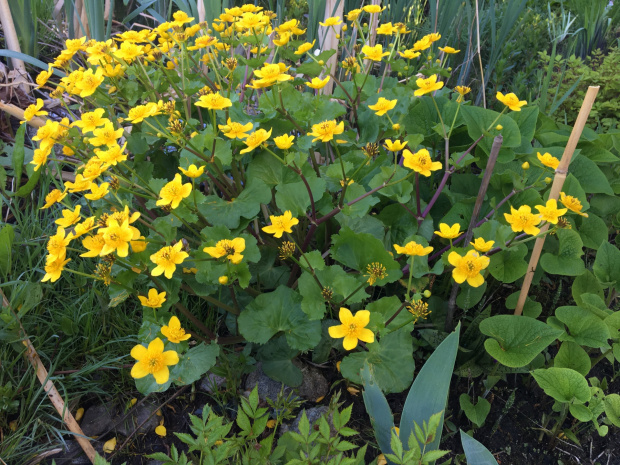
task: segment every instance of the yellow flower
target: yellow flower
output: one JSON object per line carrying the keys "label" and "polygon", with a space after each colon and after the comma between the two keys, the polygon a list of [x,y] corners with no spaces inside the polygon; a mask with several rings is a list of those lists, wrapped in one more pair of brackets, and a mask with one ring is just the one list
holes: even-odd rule
{"label": "yellow flower", "polygon": [[430,33],[423,37],[423,39],[427,39],[428,40],[432,43],[437,41],[441,39],[441,34],[437,33]]}
{"label": "yellow flower", "polygon": [[422,54],[419,52],[417,52],[412,49],[408,49],[403,52],[398,52],[400,56],[406,59],[412,59],[416,58]]}
{"label": "yellow flower", "polygon": [[412,256],[425,256],[433,251],[433,247],[426,247],[414,241],[411,241],[403,246],[396,244],[393,245],[397,253]]}
{"label": "yellow flower", "polygon": [[128,220],[123,221],[120,225],[116,220],[111,220],[106,228],[100,228],[98,232],[104,236],[105,243],[100,253],[101,257],[115,251],[119,257],[128,257],[129,243],[132,239],[137,239],[135,232],[135,228],[129,226]]}
{"label": "yellow flower", "polygon": [[143,252],[146,248],[148,243],[144,241],[144,236],[139,236],[137,240],[134,240],[130,241],[130,245],[132,249],[133,252],[138,253]]}
{"label": "yellow flower", "polygon": [[370,330],[364,327],[368,325],[370,318],[370,312],[367,310],[358,310],[354,316],[347,308],[341,307],[339,313],[339,318],[342,324],[335,326],[328,327],[329,336],[335,339],[343,337],[343,346],[345,350],[353,350],[357,345],[359,340],[369,343],[374,342],[374,333]]}
{"label": "yellow flower", "polygon": [[92,182],[89,178],[84,178],[82,174],[77,174],[73,183],[69,181],[65,183],[65,186],[68,191],[72,193],[81,192],[90,189]]}
{"label": "yellow flower", "polygon": [[167,433],[167,431],[164,425],[159,425],[155,428],[155,432],[158,436],[162,437],[165,437]]}
{"label": "yellow flower", "polygon": [[46,209],[57,203],[61,201],[65,198],[67,194],[63,192],[58,189],[54,189],[46,195],[45,200],[45,205],[40,209]]}
{"label": "yellow flower", "polygon": [[567,208],[562,209],[558,209],[557,205],[557,201],[554,199],[548,199],[545,206],[541,205],[534,206],[539,211],[541,219],[548,222],[552,224],[558,224],[558,218],[563,215],[567,213]]}
{"label": "yellow flower", "polygon": [[354,21],[358,18],[362,11],[361,9],[352,9],[354,10],[350,10],[346,16],[348,21]]}
{"label": "yellow flower", "polygon": [[342,19],[341,21],[340,17],[336,16],[337,17],[332,17],[325,19],[325,22],[319,22],[320,25],[325,27],[336,26],[342,24]]}
{"label": "yellow flower", "polygon": [[232,122],[230,118],[227,119],[227,125],[218,125],[219,129],[222,131],[225,136],[232,139],[236,138],[243,139],[248,137],[247,131],[249,131],[253,128],[253,124],[250,122],[244,125],[236,122]]}
{"label": "yellow flower", "polygon": [[437,48],[447,54],[455,54],[461,51],[459,50],[457,50],[452,47],[448,46],[444,47],[439,47]]}
{"label": "yellow flower", "polygon": [[48,70],[44,70],[40,72],[37,76],[35,80],[39,88],[46,84],[49,79],[53,73],[53,69],[51,65],[48,68]]}
{"label": "yellow flower", "polygon": [[510,93],[505,95],[497,91],[496,98],[505,105],[511,110],[516,111],[521,111],[521,107],[526,105],[528,101],[520,101],[514,93]]}
{"label": "yellow flower", "polygon": [[47,111],[42,111],[44,103],[42,99],[38,98],[36,101],[36,104],[29,105],[24,111],[24,121],[19,122],[22,124],[28,121],[37,116],[49,115]]}
{"label": "yellow flower", "polygon": [[312,126],[312,131],[308,135],[316,137],[311,141],[314,142],[320,140],[323,142],[327,142],[333,139],[334,135],[342,134],[344,131],[344,122],[336,123],[336,120],[328,120]]}
{"label": "yellow flower", "polygon": [[540,230],[536,227],[541,221],[540,215],[536,215],[531,212],[531,207],[524,205],[515,210],[511,205],[511,214],[504,213],[504,216],[514,232],[520,232],[522,231],[530,235],[537,235]]}
{"label": "yellow flower", "polygon": [[531,167],[530,166],[529,162],[525,161],[527,162],[524,162],[521,166],[523,170],[527,170]]}
{"label": "yellow flower", "polygon": [[379,35],[392,35],[397,32],[398,32],[398,28],[394,26],[393,26],[391,22],[386,23],[382,24],[377,28],[376,33]]}
{"label": "yellow flower", "polygon": [[374,111],[376,115],[381,116],[387,112],[395,107],[397,103],[397,99],[392,100],[388,100],[382,97],[380,97],[375,105],[369,105],[369,108]]}
{"label": "yellow flower", "polygon": [[82,240],[82,246],[88,250],[80,255],[82,257],[95,257],[100,256],[102,250],[105,245],[105,240],[102,233],[100,233],[94,236],[88,236]]}
{"label": "yellow flower", "polygon": [[180,171],[185,175],[191,178],[196,178],[200,176],[204,173],[205,166],[201,166],[200,168],[197,168],[196,165],[192,164],[186,169],[179,167]]}
{"label": "yellow flower", "polygon": [[51,151],[53,143],[50,145],[46,145],[45,148],[41,148],[35,149],[33,155],[33,160],[29,163],[35,165],[34,170],[38,171],[42,165],[46,163],[49,155]]}
{"label": "yellow flower", "polygon": [[362,8],[365,12],[372,14],[375,14],[379,13],[385,9],[385,7],[381,8],[381,6],[379,5],[367,5]]}
{"label": "yellow flower", "polygon": [[280,47],[285,45],[290,41],[291,33],[287,32],[283,32],[279,34],[279,38],[274,38],[273,41],[274,44]]}
{"label": "yellow flower", "polygon": [[78,224],[74,226],[74,230],[73,234],[75,238],[79,237],[91,231],[95,226],[94,216],[92,217],[86,218],[83,222]]}
{"label": "yellow flower", "polygon": [[232,103],[230,99],[224,97],[218,93],[210,93],[212,94],[202,95],[195,104],[196,106],[206,108],[212,110],[221,110],[232,106]]}
{"label": "yellow flower", "polygon": [[285,134],[274,138],[274,141],[277,147],[283,150],[286,150],[290,148],[293,144],[295,137],[291,135]]}
{"label": "yellow flower", "polygon": [[584,217],[588,217],[587,213],[582,213],[581,211],[583,207],[580,201],[575,197],[567,195],[562,191],[560,194],[560,201],[567,209]]}
{"label": "yellow flower", "polygon": [[320,89],[324,87],[329,81],[330,80],[330,76],[328,76],[323,79],[321,79],[317,77],[311,78],[313,79],[309,82],[304,83],[309,87],[315,89]]}
{"label": "yellow flower", "polygon": [[72,123],[72,126],[78,126],[82,131],[82,133],[92,132],[98,127],[110,122],[108,119],[103,117],[105,109],[101,108],[97,108],[91,112],[83,113],[80,119]]}
{"label": "yellow flower", "polygon": [[280,82],[284,82],[293,79],[293,77],[284,73],[288,69],[284,63],[273,64],[269,64],[265,63],[261,69],[253,71],[254,75],[261,79],[254,82],[259,85],[263,84],[267,86]]}
{"label": "yellow flower", "polygon": [[385,142],[387,150],[394,152],[397,152],[401,150],[406,146],[408,142],[403,142],[398,140],[394,141],[389,140],[391,139],[386,139]]}
{"label": "yellow flower", "polygon": [[241,254],[245,249],[245,240],[240,237],[231,240],[224,239],[217,242],[215,247],[205,247],[203,251],[213,257],[218,259],[225,256],[232,264],[237,264],[241,262],[243,258]]}
{"label": "yellow flower", "polygon": [[485,256],[481,256],[475,251],[469,250],[465,256],[461,256],[456,252],[451,252],[448,257],[449,263],[455,267],[452,273],[453,279],[460,284],[466,281],[472,287],[479,287],[485,282],[480,270],[487,268],[490,262],[490,258]]}
{"label": "yellow flower", "polygon": [[159,106],[155,102],[151,102],[145,105],[139,105],[131,108],[128,113],[126,120],[136,124],[143,121],[144,119],[148,117],[157,115],[161,113]]}
{"label": "yellow flower", "polygon": [[432,171],[438,170],[442,168],[441,162],[433,162],[427,149],[421,149],[417,152],[413,153],[406,148],[403,152],[404,159],[403,164],[405,167],[409,168],[422,175],[428,177],[430,176]]}
{"label": "yellow flower", "polygon": [[165,296],[166,298],[166,291],[158,293],[156,289],[152,288],[148,290],[148,297],[139,295],[138,297],[142,305],[142,306],[155,309],[157,308],[161,308],[162,304],[166,301]]}
{"label": "yellow flower", "polygon": [[478,252],[485,253],[489,251],[493,246],[495,242],[496,241],[486,241],[482,238],[476,238],[474,242],[470,242],[470,243]]}
{"label": "yellow flower", "polygon": [[276,420],[272,419],[271,419],[267,421],[266,426],[267,428],[271,429],[275,428],[275,427],[277,424]]}
{"label": "yellow flower", "polygon": [[163,273],[167,279],[171,279],[176,269],[176,265],[180,265],[189,254],[181,250],[184,244],[180,241],[173,246],[168,246],[164,247],[154,254],[150,255],[150,259],[156,266],[151,273],[154,276],[159,276]]}
{"label": "yellow flower", "polygon": [[222,285],[227,285],[229,281],[228,277],[226,276],[221,276],[218,278],[218,282]]}
{"label": "yellow flower", "polygon": [[169,378],[169,371],[168,366],[177,364],[179,361],[179,357],[176,351],[168,351],[164,352],[164,344],[161,339],[157,338],[149,343],[148,348],[141,345],[136,345],[131,351],[131,356],[138,361],[132,368],[131,373],[132,377],[138,379],[145,377],[150,374],[153,375],[157,384],[165,384]]}
{"label": "yellow flower", "polygon": [[540,152],[537,152],[537,157],[540,162],[545,166],[555,170],[558,168],[560,161],[559,159],[553,156],[549,153],[545,153],[544,155],[541,155]]}
{"label": "yellow flower", "polygon": [[440,223],[439,228],[441,229],[433,232],[438,236],[447,239],[452,239],[456,238],[461,235],[460,228],[460,224],[456,223],[449,227],[446,223]]}
{"label": "yellow flower", "polygon": [[118,438],[114,437],[104,443],[102,447],[103,452],[108,454],[113,452],[117,444],[117,439]]}
{"label": "yellow flower", "polygon": [[60,278],[61,274],[64,269],[64,266],[72,259],[52,259],[48,255],[44,269],[46,273],[41,281],[41,282],[45,282],[49,280],[52,283],[56,281]]}
{"label": "yellow flower", "polygon": [[240,151],[240,153],[245,153],[249,152],[253,150],[268,140],[272,132],[272,128],[268,131],[263,129],[259,129],[254,132],[250,134],[244,142],[248,147]]}
{"label": "yellow flower", "polygon": [[94,74],[92,69],[88,69],[82,74],[81,78],[75,85],[76,88],[79,89],[79,96],[83,98],[92,95],[97,89],[104,80],[103,72],[101,68],[98,68]]}
{"label": "yellow flower", "polygon": [[363,59],[368,60],[377,61],[381,61],[383,56],[389,55],[389,52],[383,52],[383,48],[381,44],[378,44],[373,47],[366,45],[362,48],[362,52],[364,55]]}
{"label": "yellow flower", "polygon": [[270,215],[271,225],[262,228],[263,231],[269,234],[273,234],[277,238],[281,238],[284,232],[289,233],[293,233],[291,228],[299,223],[299,220],[293,217],[291,211],[287,210],[284,214],[280,216],[276,216]]}
{"label": "yellow flower", "polygon": [[144,46],[139,46],[133,43],[123,42],[118,50],[113,52],[114,57],[121,59],[128,63],[130,63],[140,56],[144,54]]}
{"label": "yellow flower", "polygon": [[455,89],[459,96],[457,99],[457,103],[459,103],[463,102],[464,98],[464,96],[470,92],[472,88],[465,86],[456,86]]}
{"label": "yellow flower", "polygon": [[123,135],[123,127],[116,130],[111,122],[106,122],[102,128],[98,128],[93,130],[93,137],[88,139],[88,142],[92,145],[98,147],[103,145],[112,146],[116,144],[118,139]]}
{"label": "yellow flower", "polygon": [[437,82],[437,75],[433,75],[428,78],[420,78],[416,80],[416,84],[418,88],[414,93],[415,96],[421,96],[425,94],[433,92],[442,88],[444,84],[443,82]]}
{"label": "yellow flower", "polygon": [[184,329],[181,326],[180,320],[176,316],[172,316],[169,321],[168,326],[164,325],[161,329],[161,333],[172,343],[179,343],[186,340],[190,339],[191,335],[186,333]]}
{"label": "yellow flower", "polygon": [[413,50],[416,51],[422,51],[427,49],[431,47],[432,43],[429,38],[426,36],[421,39],[415,42],[413,46]]}
{"label": "yellow flower", "polygon": [[62,227],[67,228],[76,223],[80,221],[80,215],[81,205],[77,205],[73,211],[68,209],[64,209],[61,213],[64,218],[55,220],[55,223]]}
{"label": "yellow flower", "polygon": [[91,194],[85,194],[84,197],[90,200],[98,200],[104,197],[108,194],[109,182],[105,182],[98,186],[94,183],[91,183],[90,188]]}
{"label": "yellow flower", "polygon": [[103,162],[107,165],[111,165],[115,166],[118,163],[127,160],[127,155],[128,154],[124,153],[127,143],[123,144],[123,146],[118,145],[117,143],[112,143],[114,144],[108,146],[108,150],[95,149],[94,151],[98,159]]}
{"label": "yellow flower", "polygon": [[49,260],[55,260],[57,259],[64,260],[66,256],[66,248],[69,244],[73,238],[72,234],[65,235],[65,229],[59,226],[55,235],[50,237],[48,241],[47,246]]}
{"label": "yellow flower", "polygon": [[191,183],[182,184],[181,175],[177,173],[173,180],[164,185],[159,194],[160,199],[156,203],[157,206],[163,206],[170,205],[171,209],[176,209],[180,204],[183,199],[190,196],[192,189]]}
{"label": "yellow flower", "polygon": [[303,44],[300,45],[294,53],[294,54],[298,55],[302,55],[312,49],[316,41],[315,39],[312,43],[307,42]]}

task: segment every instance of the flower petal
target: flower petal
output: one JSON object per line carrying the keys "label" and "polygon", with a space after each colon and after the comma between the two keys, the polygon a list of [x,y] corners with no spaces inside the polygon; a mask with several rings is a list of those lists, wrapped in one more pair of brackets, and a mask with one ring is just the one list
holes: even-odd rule
{"label": "flower petal", "polygon": [[360,330],[359,329],[357,337],[358,335],[359,340],[369,343],[373,343],[375,339],[374,338],[374,334],[370,329],[364,328]]}
{"label": "flower petal", "polygon": [[145,365],[140,362],[138,362],[132,367],[131,372],[131,376],[136,379],[139,379],[144,377],[148,375],[149,373],[145,366]]}
{"label": "flower petal", "polygon": [[164,345],[163,341],[159,338],[155,338],[154,340],[149,343],[148,350],[149,353],[153,353],[157,354],[162,353],[164,349]]}
{"label": "flower petal", "polygon": [[360,310],[355,314],[354,319],[356,326],[361,327],[359,328],[364,327],[368,325],[370,317],[370,312],[367,310]]}
{"label": "flower petal", "polygon": [[346,336],[348,332],[346,327],[343,325],[337,325],[335,326],[329,326],[328,330],[330,337],[334,338],[335,339],[342,338]]}
{"label": "flower petal", "polygon": [[473,277],[469,277],[468,276],[467,281],[470,286],[475,288],[480,286],[484,283],[484,279],[482,275],[479,273]]}
{"label": "flower petal", "polygon": [[139,361],[146,356],[148,352],[147,348],[142,345],[137,345],[132,348],[130,355],[135,359]]}
{"label": "flower petal", "polygon": [[165,365],[174,365],[178,363],[179,362],[179,358],[178,353],[172,350],[164,352],[163,353],[162,355]]}
{"label": "flower petal", "polygon": [[163,368],[158,371],[153,373],[153,375],[157,384],[165,384],[169,379],[169,370],[167,366],[164,366]]}
{"label": "flower petal", "polygon": [[346,308],[342,307],[341,306],[339,313],[339,318],[343,325],[347,326],[352,323],[353,317],[353,316],[350,310]]}
{"label": "flower petal", "polygon": [[343,345],[344,349],[348,351],[353,349],[357,346],[358,342],[358,338],[355,337],[350,335],[345,336],[345,337],[343,341]]}

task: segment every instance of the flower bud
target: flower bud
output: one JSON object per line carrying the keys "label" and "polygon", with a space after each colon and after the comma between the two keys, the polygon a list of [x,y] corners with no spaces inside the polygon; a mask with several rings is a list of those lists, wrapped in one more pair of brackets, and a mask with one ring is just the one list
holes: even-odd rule
{"label": "flower bud", "polygon": [[342,24],[342,31],[347,31],[348,27],[345,23],[343,26]]}
{"label": "flower bud", "polygon": [[501,131],[503,128],[503,126],[499,124],[495,127],[496,130]]}
{"label": "flower bud", "polygon": [[524,162],[521,166],[523,170],[527,170],[531,167],[530,166],[529,162]]}
{"label": "flower bud", "polygon": [[425,298],[429,298],[432,294],[430,290],[425,290],[423,293],[423,294]]}
{"label": "flower bud", "polygon": [[397,131],[401,130],[400,129],[400,124],[396,123],[392,125],[392,130]]}
{"label": "flower bud", "polygon": [[340,34],[336,34],[336,39],[340,39],[341,38]]}
{"label": "flower bud", "polygon": [[218,282],[222,285],[224,285],[228,284],[229,280],[227,276],[223,275],[225,276],[221,276],[218,278]]}
{"label": "flower bud", "polygon": [[549,177],[545,177],[547,178],[544,178],[544,180],[546,184],[550,184],[552,181],[553,180]]}
{"label": "flower bud", "polygon": [[319,60],[319,65],[323,66],[324,65],[324,61],[323,60]]}

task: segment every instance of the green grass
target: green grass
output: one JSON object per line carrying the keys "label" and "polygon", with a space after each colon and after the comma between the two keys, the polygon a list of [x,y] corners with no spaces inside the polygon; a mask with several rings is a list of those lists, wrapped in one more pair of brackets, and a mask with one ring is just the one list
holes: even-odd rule
{"label": "green grass", "polygon": [[[3,221],[6,217],[7,204],[13,219],[9,220],[16,232],[10,273],[0,287],[18,313],[25,330],[49,372],[72,370],[80,370],[74,373],[50,376],[72,412],[84,404],[115,400],[122,403],[132,398],[135,387],[127,369],[117,369],[131,361],[128,355],[140,326],[141,309],[132,299],[114,308],[107,307],[107,291],[104,286],[77,275],[66,273],[54,284],[38,282],[42,279],[46,253],[45,246],[48,234],[55,232],[54,220],[60,214],[53,209],[39,210],[43,203],[43,196],[32,196],[19,204],[10,203],[6,194],[2,192]],[[14,337],[4,337],[6,330],[14,327],[14,320],[5,308],[0,321],[0,358],[2,365],[0,372],[0,387],[12,383],[12,400],[19,401],[18,412],[8,415],[0,410],[0,426],[5,434],[0,446],[0,456],[8,464],[23,464],[37,455],[62,443],[67,429],[42,389],[33,369],[24,357],[24,346]],[[94,262],[71,253],[72,265],[88,272],[93,268]],[[43,180],[37,191],[48,192],[50,179]],[[11,431],[7,424],[16,419],[16,431]]]}

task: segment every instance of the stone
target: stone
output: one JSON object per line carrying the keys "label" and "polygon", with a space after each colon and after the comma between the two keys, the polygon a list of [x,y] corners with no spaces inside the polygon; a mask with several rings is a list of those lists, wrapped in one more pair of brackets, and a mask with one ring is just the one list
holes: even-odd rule
{"label": "stone", "polygon": [[310,366],[301,366],[303,377],[302,385],[297,388],[300,396],[305,399],[316,402],[320,398],[326,396],[329,390],[329,386],[327,381],[325,378],[317,368]]}
{"label": "stone", "polygon": [[252,391],[256,385],[257,386],[258,394],[260,399],[263,400],[269,399],[275,401],[277,398],[283,386],[284,386],[284,395],[287,395],[294,390],[282,383],[269,378],[263,371],[261,362],[256,364],[256,370],[249,374],[245,383],[245,389],[248,391]]}
{"label": "stone", "polygon": [[[49,455],[49,457],[43,463],[47,465],[52,464],[52,460],[57,465],[91,465],[91,461],[87,457],[77,440],[69,439],[58,445],[61,451],[57,453]],[[103,443],[100,441],[92,441],[92,444],[96,451],[101,455],[103,454],[102,447]]]}
{"label": "stone", "polygon": [[[325,406],[318,406],[320,407],[315,407],[305,410],[305,409],[301,411],[292,423],[288,424],[282,424],[279,432],[281,436],[287,432],[291,431],[299,433],[299,423],[303,415],[304,410],[306,412],[306,416],[309,422],[311,427],[319,418],[329,411],[329,407]],[[334,433],[332,423],[332,419],[331,414],[328,420],[332,433]]]}
{"label": "stone", "polygon": [[299,362],[294,363],[301,369],[303,376],[302,384],[298,387],[292,388],[270,378],[263,372],[260,361],[256,366],[256,370],[248,375],[245,384],[245,391],[251,391],[256,385],[258,390],[259,398],[265,400],[265,399],[276,400],[283,386],[284,386],[284,395],[294,392],[303,398],[314,402],[319,398],[327,394],[329,387],[327,381],[317,368],[303,365]]}
{"label": "stone", "polygon": [[88,408],[85,413],[80,425],[84,435],[89,437],[98,436],[107,431],[114,425],[117,408],[114,403],[109,403],[107,404],[95,405]]}
{"label": "stone", "polygon": [[157,405],[145,402],[132,408],[131,413],[124,422],[120,422],[122,416],[120,415],[114,420],[119,423],[116,427],[117,432],[127,437],[131,435],[142,423],[146,421],[138,430],[138,433],[147,433],[153,431],[159,423],[159,417],[154,413],[157,409]]}
{"label": "stone", "polygon": [[199,386],[200,389],[208,393],[212,393],[215,389],[216,392],[220,387],[225,386],[227,381],[226,378],[216,375],[212,373],[207,373],[207,375],[203,377],[200,381]]}

